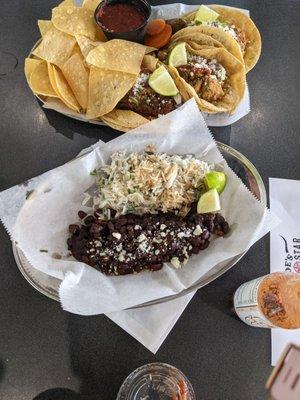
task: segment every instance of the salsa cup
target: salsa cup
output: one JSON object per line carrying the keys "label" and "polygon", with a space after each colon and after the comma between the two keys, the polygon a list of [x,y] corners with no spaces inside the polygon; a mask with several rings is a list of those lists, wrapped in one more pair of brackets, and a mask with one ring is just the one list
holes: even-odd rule
{"label": "salsa cup", "polygon": [[[94,14],[94,18],[96,23],[101,29],[107,38],[108,40],[115,39],[121,39],[135,42],[142,43],[145,35],[146,31],[147,24],[151,15],[151,7],[150,3],[146,0],[103,0],[97,7]],[[124,4],[133,6],[144,14],[145,18],[142,24],[138,28],[125,32],[110,31],[99,19],[98,15],[101,10],[110,5],[114,5],[115,4]],[[124,15],[122,18],[126,18]]]}

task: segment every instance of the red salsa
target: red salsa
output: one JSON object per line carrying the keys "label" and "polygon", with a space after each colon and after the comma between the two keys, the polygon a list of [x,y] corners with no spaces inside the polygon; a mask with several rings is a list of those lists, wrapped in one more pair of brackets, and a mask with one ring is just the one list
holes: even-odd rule
{"label": "red salsa", "polygon": [[134,4],[118,3],[116,4],[108,4],[100,9],[97,15],[97,19],[102,26],[108,30],[112,32],[129,32],[135,30],[141,26],[145,22],[146,18],[145,14],[138,8]]}

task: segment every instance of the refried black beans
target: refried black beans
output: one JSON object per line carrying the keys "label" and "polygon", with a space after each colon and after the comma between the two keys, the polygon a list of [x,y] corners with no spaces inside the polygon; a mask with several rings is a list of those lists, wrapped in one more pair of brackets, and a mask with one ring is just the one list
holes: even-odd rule
{"label": "refried black beans", "polygon": [[71,236],[67,241],[69,250],[76,259],[87,264],[108,275],[122,275],[136,273],[145,270],[156,271],[162,268],[164,262],[171,262],[175,268],[179,268],[182,262],[184,265],[192,254],[197,254],[209,246],[211,234],[223,236],[228,232],[229,227],[223,216],[219,214],[197,214],[196,209],[196,203],[194,203],[189,213],[184,217],[171,213],[146,214],[142,215],[128,214],[114,218],[115,212],[111,212],[112,218],[108,220],[99,219],[100,210],[92,215],[88,215],[80,210],[78,214],[83,221],[80,225],[70,225],[69,229]]}

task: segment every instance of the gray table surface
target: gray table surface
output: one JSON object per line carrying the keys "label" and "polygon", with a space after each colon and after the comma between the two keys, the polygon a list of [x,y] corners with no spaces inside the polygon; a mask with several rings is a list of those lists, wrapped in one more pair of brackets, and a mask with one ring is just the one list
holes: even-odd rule
{"label": "gray table surface", "polygon": [[[235,289],[243,282],[267,273],[269,268],[269,245],[267,237],[259,241],[231,271],[197,293],[156,355],[152,354],[130,336],[104,316],[82,317],[63,312],[59,304],[38,294],[22,277],[15,264],[8,236],[1,225],[0,230],[0,308],[0,400],[64,399],[114,400],[121,382],[133,369],[147,362],[161,361],[176,365],[190,378],[198,399],[213,400],[257,400],[266,398],[264,384],[270,372],[270,334],[268,330],[250,328],[232,317],[229,311],[228,300]],[[39,36],[36,20],[50,18],[50,9],[58,3],[54,0],[1,0],[0,27],[1,36],[0,47],[0,191],[63,164],[72,158],[83,148],[101,139],[106,141],[118,134],[107,127],[94,126],[75,121],[51,111],[43,111],[27,86],[23,73],[23,62],[26,55]],[[216,139],[226,142],[246,155],[258,168],[267,187],[269,177],[300,179],[299,156],[300,143],[299,134],[299,36],[299,2],[290,0],[240,1],[224,2],[224,3],[249,9],[261,32],[263,44],[262,56],[256,68],[248,76],[252,109],[250,114],[230,127],[213,129]]]}

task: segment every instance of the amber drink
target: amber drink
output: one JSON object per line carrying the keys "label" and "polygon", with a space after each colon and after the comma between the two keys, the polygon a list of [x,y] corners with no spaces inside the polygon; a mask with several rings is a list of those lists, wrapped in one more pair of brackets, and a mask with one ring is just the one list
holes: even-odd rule
{"label": "amber drink", "polygon": [[300,275],[291,273],[273,273],[245,283],[238,288],[234,295],[234,308],[236,313],[242,321],[251,326],[269,328],[274,328],[295,329],[300,328]]}

